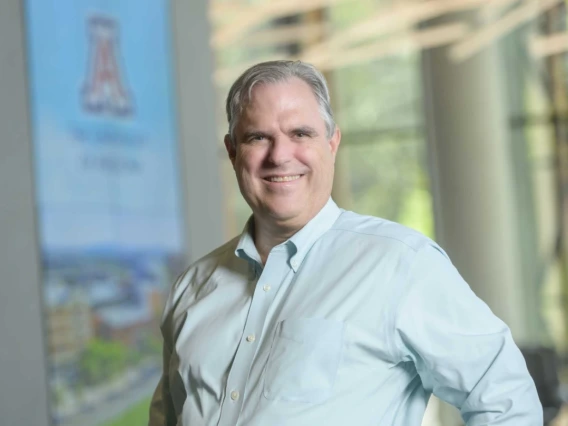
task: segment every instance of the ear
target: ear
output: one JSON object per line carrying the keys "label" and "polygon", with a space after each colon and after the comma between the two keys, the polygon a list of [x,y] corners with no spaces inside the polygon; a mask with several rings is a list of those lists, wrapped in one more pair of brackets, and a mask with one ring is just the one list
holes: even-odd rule
{"label": "ear", "polygon": [[334,133],[331,138],[329,142],[331,152],[334,159],[334,161],[341,141],[341,132],[338,126],[336,125]]}
{"label": "ear", "polygon": [[224,142],[226,150],[227,150],[228,156],[234,168],[235,163],[236,153],[236,148],[233,144],[229,134],[226,134],[224,138]]}

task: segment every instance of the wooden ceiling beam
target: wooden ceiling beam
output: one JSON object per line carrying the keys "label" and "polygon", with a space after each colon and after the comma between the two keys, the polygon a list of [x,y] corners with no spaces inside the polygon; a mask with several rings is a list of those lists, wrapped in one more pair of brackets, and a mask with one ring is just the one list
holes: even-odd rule
{"label": "wooden ceiling beam", "polygon": [[[344,48],[340,47],[336,50],[328,51],[323,54],[310,56],[302,55],[301,58],[291,56],[285,59],[301,59],[313,64],[324,72],[343,67],[369,62],[383,57],[407,53],[421,49],[441,46],[449,44],[458,40],[468,33],[469,28],[465,23],[456,22],[422,30],[419,30],[396,37],[357,47]],[[215,74],[215,81],[218,85],[223,86],[230,84],[247,68],[259,62],[277,59],[283,59],[282,56],[264,56],[248,63],[244,63],[237,66],[218,70]]]}
{"label": "wooden ceiling beam", "polygon": [[563,32],[545,36],[536,36],[530,39],[529,44],[529,48],[534,58],[540,59],[551,56],[568,52],[568,33]]}
{"label": "wooden ceiling beam", "polygon": [[508,13],[504,16],[476,31],[451,47],[448,53],[450,58],[455,62],[461,62],[466,60],[481,50],[505,35],[511,32],[519,26],[537,17],[548,10],[557,5],[564,2],[566,0],[528,0]]}
{"label": "wooden ceiling beam", "polygon": [[395,6],[390,9],[385,10],[362,22],[358,22],[349,28],[334,34],[327,40],[314,46],[306,53],[311,54],[335,46],[346,46],[355,44],[392,33],[412,29],[418,26],[421,22],[436,18],[447,14],[475,9],[486,6],[496,7],[512,0],[428,0],[426,1],[417,1],[413,4],[404,3],[399,6]]}
{"label": "wooden ceiling beam", "polygon": [[254,6],[250,6],[243,8],[231,18],[230,24],[215,29],[212,39],[213,46],[222,46],[239,41],[252,29],[271,20],[296,14],[317,10],[324,7],[342,2],[357,0],[278,0]]}
{"label": "wooden ceiling beam", "polygon": [[[239,47],[259,47],[274,46],[293,43],[298,43],[310,38],[323,35],[324,29],[324,25],[317,23],[302,23],[298,24],[294,24],[251,32],[239,40]],[[227,45],[213,45],[214,48],[222,48],[227,47]],[[218,42],[218,39],[211,42]]]}
{"label": "wooden ceiling beam", "polygon": [[380,59],[389,56],[411,53],[421,49],[444,46],[452,43],[462,38],[469,31],[469,27],[465,23],[456,22],[422,30],[413,31],[405,34],[358,47],[353,47],[330,52],[324,56],[311,57],[303,55],[302,59],[313,64],[320,69],[324,71],[368,62]]}

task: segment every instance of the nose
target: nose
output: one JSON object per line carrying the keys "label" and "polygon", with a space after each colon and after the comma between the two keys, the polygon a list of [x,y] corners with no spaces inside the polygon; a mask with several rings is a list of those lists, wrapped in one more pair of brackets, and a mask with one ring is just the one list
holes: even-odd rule
{"label": "nose", "polygon": [[294,147],[294,143],[286,136],[282,135],[272,139],[269,150],[267,154],[267,160],[271,165],[278,166],[284,164],[288,162],[292,159],[293,155]]}

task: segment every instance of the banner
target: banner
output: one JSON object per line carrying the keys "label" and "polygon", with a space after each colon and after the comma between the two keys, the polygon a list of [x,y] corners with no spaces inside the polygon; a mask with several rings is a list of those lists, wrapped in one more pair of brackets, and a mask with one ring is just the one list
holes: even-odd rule
{"label": "banner", "polygon": [[60,1],[27,0],[27,35],[38,220],[40,233],[39,240],[43,262],[43,283],[52,421],[58,425],[141,425],[147,422],[148,399],[159,378],[161,347],[158,327],[164,298],[177,274],[183,269],[186,254],[184,245],[183,200],[180,182],[168,3],[148,0],[98,1]]}

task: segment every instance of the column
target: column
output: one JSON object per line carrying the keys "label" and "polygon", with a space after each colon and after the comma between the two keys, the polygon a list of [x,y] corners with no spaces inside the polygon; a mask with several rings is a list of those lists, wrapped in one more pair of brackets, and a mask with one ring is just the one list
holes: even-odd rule
{"label": "column", "polygon": [[9,425],[25,425],[48,426],[48,410],[45,353],[42,318],[42,300],[40,288],[40,263],[37,245],[33,180],[32,143],[29,128],[30,117],[28,100],[24,17],[22,2],[17,0],[0,1],[0,126],[1,132],[0,155],[0,269],[2,273],[0,283],[0,401],[1,424]]}
{"label": "column", "polygon": [[221,172],[218,157],[219,149],[223,147],[223,141],[218,138],[215,110],[216,97],[213,82],[213,57],[210,45],[210,36],[211,32],[208,15],[209,2],[205,0],[196,1],[174,0],[172,4],[172,20],[174,27],[174,57],[176,62],[178,89],[178,117],[180,141],[183,157],[181,161],[187,196],[187,238],[190,257],[193,261],[206,254],[224,242],[225,212],[222,201]]}
{"label": "column", "polygon": [[[505,89],[505,79],[500,58],[500,45],[491,45],[460,64],[450,61],[445,47],[427,50],[422,55],[425,124],[426,128],[434,203],[437,240],[446,250],[459,271],[477,295],[489,305],[493,312],[509,325],[517,344],[527,344],[531,338],[528,333],[528,319],[524,312],[523,282],[517,207],[509,115]],[[443,404],[439,413],[443,426],[454,426],[462,423],[455,409]],[[475,22],[474,14],[457,17]],[[442,21],[429,23],[433,26]]]}

